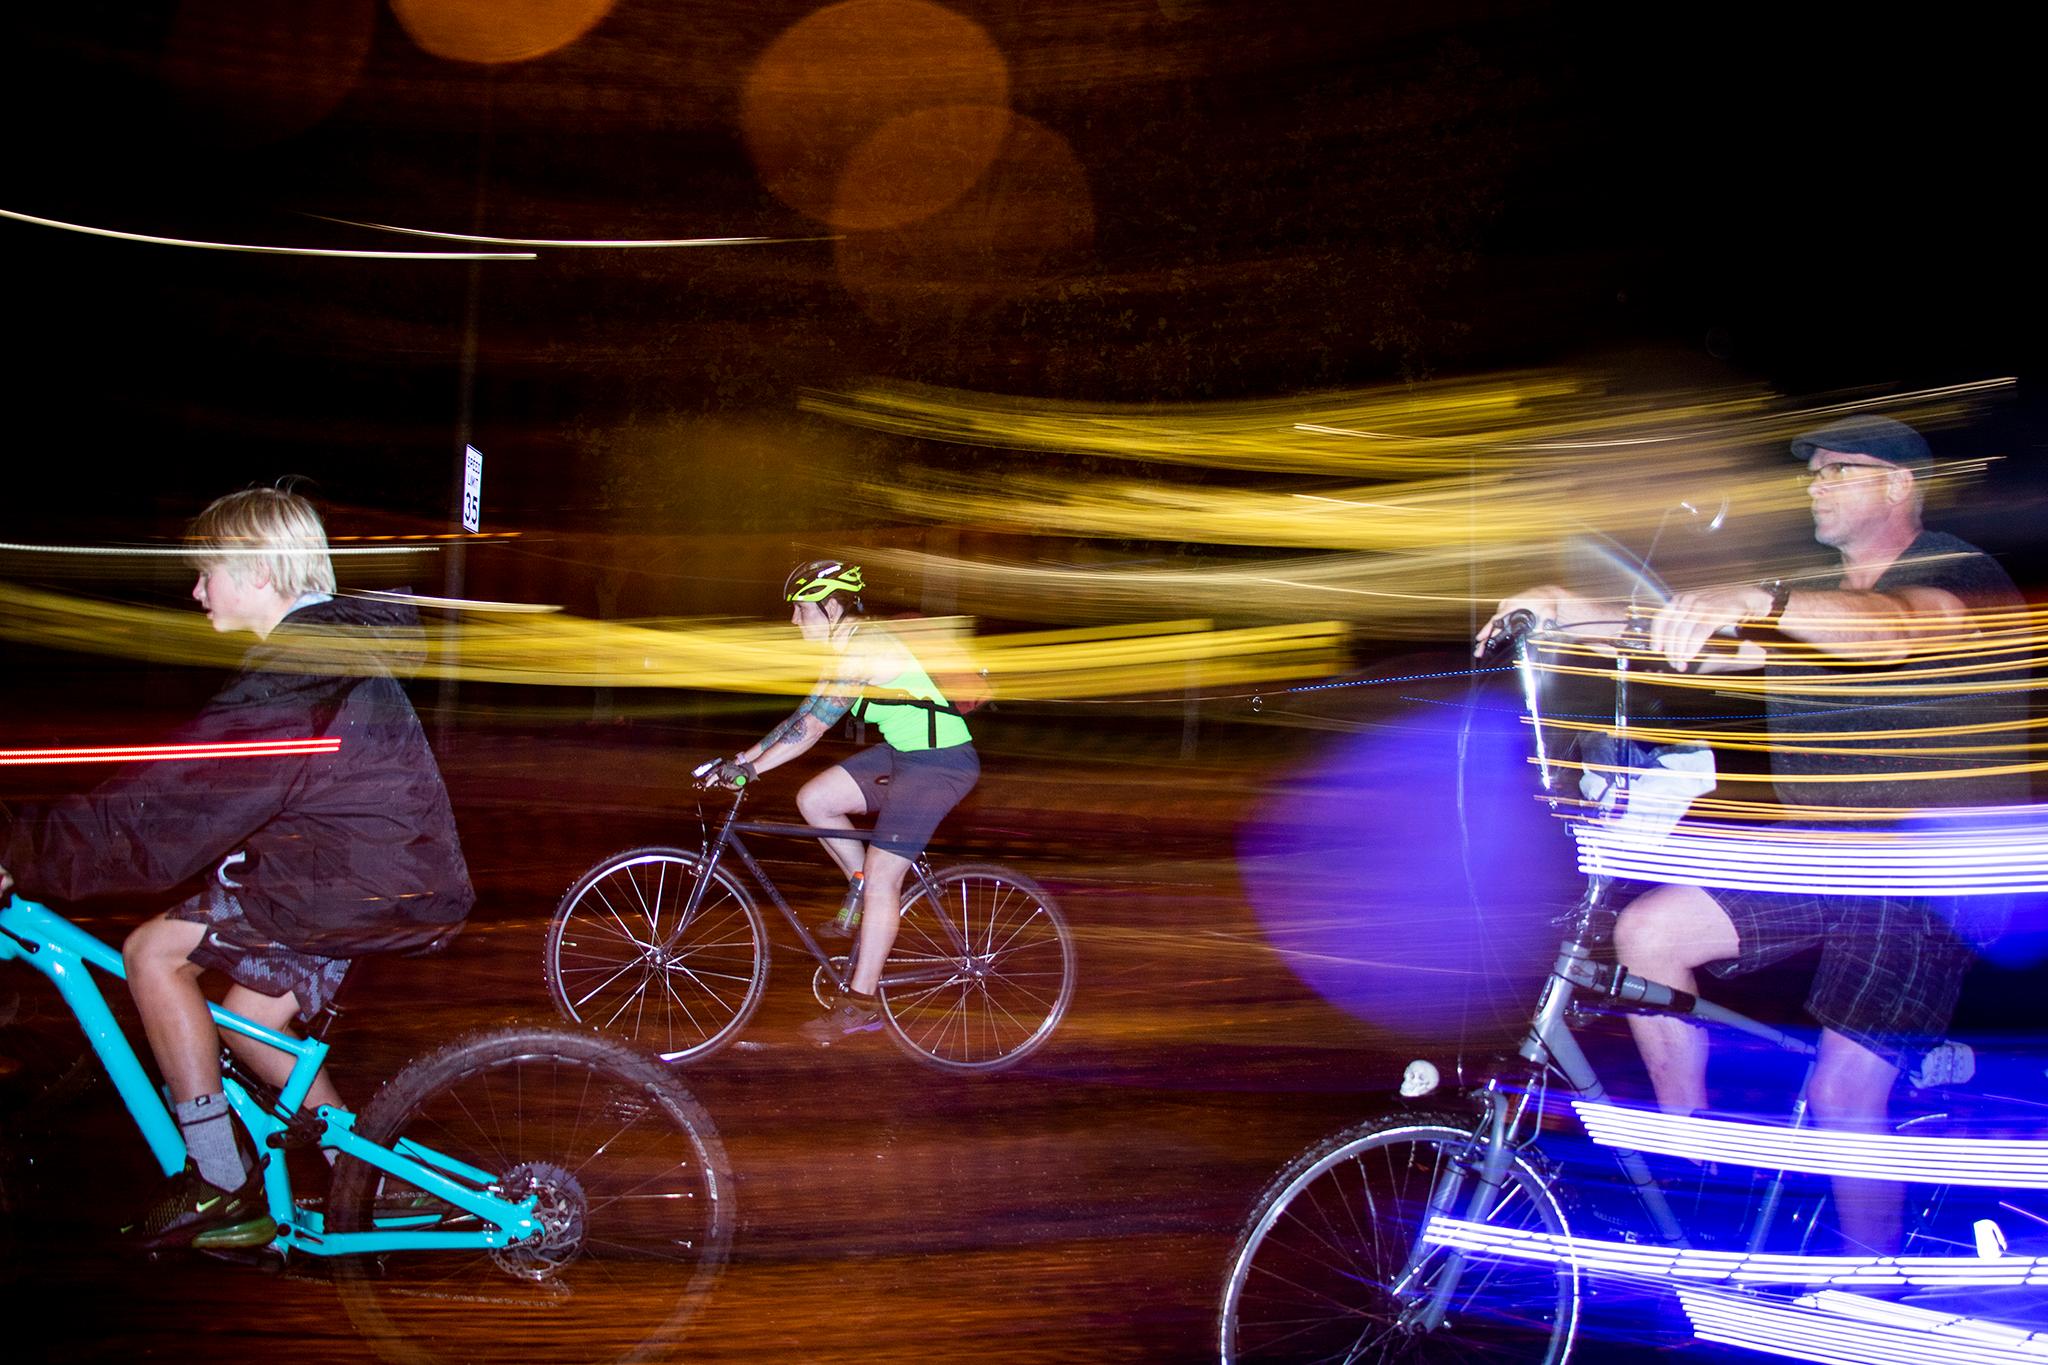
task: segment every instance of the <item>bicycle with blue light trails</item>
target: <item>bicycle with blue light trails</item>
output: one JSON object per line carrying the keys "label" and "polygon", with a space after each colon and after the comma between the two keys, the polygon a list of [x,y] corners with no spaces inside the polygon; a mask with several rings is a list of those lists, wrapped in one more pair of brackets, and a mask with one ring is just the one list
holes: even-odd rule
{"label": "bicycle with blue light trails", "polygon": [[[300,1108],[331,1050],[325,1040],[336,1009],[313,1019],[303,1039],[268,1029],[215,1005],[216,1025],[289,1055],[292,1071],[274,1090],[224,1056],[227,1103],[262,1158],[269,1226],[210,1249],[279,1263],[304,1258],[328,1264],[354,1326],[380,1354],[398,1361],[633,1361],[662,1358],[722,1269],[735,1224],[731,1178],[716,1128],[674,1074],[615,1042],[558,1027],[511,1027],[475,1034],[419,1057],[389,1079],[360,1112]],[[33,967],[56,987],[159,1165],[168,1176],[186,1162],[179,1129],[99,987],[94,971],[124,977],[121,953],[46,906],[11,896],[0,910],[0,960]],[[298,1189],[286,1155],[297,1149],[334,1154],[326,1196]]]}
{"label": "bicycle with blue light trails", "polygon": [[[2012,1306],[1998,1296],[2048,1281],[2048,1256],[2011,1255],[2000,1222],[2048,1226],[2048,1209],[2026,1207],[2015,1191],[2048,1191],[2048,1114],[2008,1114],[1992,1135],[1952,1115],[1930,1112],[1881,1135],[1811,1128],[1803,1086],[1782,1120],[1656,1113],[1613,1104],[1574,1031],[1588,1016],[1652,1011],[1735,1030],[1811,1067],[1815,1044],[1600,959],[1614,916],[1607,897],[1615,880],[1597,857],[1516,1053],[1475,1083],[1446,1093],[1433,1066],[1418,1060],[1379,1114],[1302,1152],[1262,1192],[1231,1256],[1214,1338],[1222,1361],[1496,1362],[1564,1365],[1575,1349],[1588,1297],[1598,1295],[1631,1316],[1678,1300],[1693,1337],[1799,1359],[1921,1365],[2048,1358],[2048,1336],[1986,1319]],[[1812,1238],[1827,1195],[1818,1175],[1907,1181],[1916,1189],[1903,1256],[1812,1255]],[[1529,613],[1515,613],[1497,644],[1512,644],[1545,791],[1559,809],[1561,765],[1546,750]],[[1616,762],[1623,779],[1604,820],[1581,821],[1581,849],[1661,804],[1627,788],[1628,761]]]}

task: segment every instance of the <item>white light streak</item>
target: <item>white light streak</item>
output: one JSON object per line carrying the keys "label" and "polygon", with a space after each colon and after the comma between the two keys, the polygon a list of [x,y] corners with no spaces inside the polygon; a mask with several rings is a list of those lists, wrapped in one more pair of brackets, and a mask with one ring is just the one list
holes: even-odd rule
{"label": "white light streak", "polygon": [[1321,495],[1295,493],[1290,495],[1300,500],[1316,502],[1340,507],[1370,509],[1377,511],[1412,513],[1423,509],[1411,507],[1403,507],[1386,503],[1337,498]]}
{"label": "white light streak", "polygon": [[430,230],[319,215],[308,215],[324,221],[342,225],[423,238],[490,245],[570,249],[643,249],[803,243],[841,240],[841,235],[791,238],[750,236],[665,239],[580,239],[504,237]]}
{"label": "white light streak", "polygon": [[349,593],[344,595],[450,610],[515,614],[544,614],[561,612],[564,608],[558,604],[529,603],[441,597],[401,592],[363,590]]}
{"label": "white light streak", "polygon": [[1837,832],[1817,839],[1810,831],[1773,836],[1705,822],[1683,821],[1662,837],[1644,834],[1620,821],[1572,820],[1581,871],[1655,882],[1800,893],[1910,896],[1987,895],[2048,890],[2048,810],[2032,807],[2001,812],[1997,821],[1948,829],[1870,833]]}
{"label": "white light streak", "polygon": [[1855,1288],[1985,1288],[2048,1285],[2048,1257],[2006,1257],[1989,1260],[1976,1257],[1814,1256],[1654,1246],[1577,1237],[1437,1217],[1423,1230],[1425,1243],[1457,1249],[1474,1256],[1544,1264],[1567,1263],[1585,1274],[1640,1280],[1733,1285],[1832,1286]]}
{"label": "white light streak", "polygon": [[1699,1339],[1826,1365],[2034,1365],[2048,1359],[2048,1342],[2040,1334],[1982,1319],[1961,1317],[1829,1290],[1790,1301],[1705,1288],[1681,1287],[1677,1293]]}
{"label": "white light streak", "polygon": [[1915,404],[1961,397],[1977,396],[2016,385],[2016,376],[1990,378],[1905,393],[1888,397],[1879,397],[1804,408],[1801,415],[1808,420],[1821,419],[1878,409],[1890,409]]}
{"label": "white light streak", "polygon": [[1774,1126],[1573,1100],[1573,1105],[1594,1141],[1609,1146],[1770,1169],[1909,1182],[2048,1190],[2048,1140],[1955,1138]]}
{"label": "white light streak", "polygon": [[[147,547],[40,545],[0,541],[0,552],[60,555],[112,557],[165,557],[192,560],[203,558],[210,561],[244,555],[259,556],[274,554],[277,550],[260,547],[200,547],[195,545]],[[325,552],[331,556],[385,556],[437,552],[443,547],[437,543],[384,546],[329,546]]]}
{"label": "white light streak", "polygon": [[390,251],[276,246],[188,239],[126,232],[42,217],[0,208],[0,217],[34,225],[91,236],[134,243],[242,253],[333,258],[436,261],[520,261],[538,259],[534,252],[446,252]]}

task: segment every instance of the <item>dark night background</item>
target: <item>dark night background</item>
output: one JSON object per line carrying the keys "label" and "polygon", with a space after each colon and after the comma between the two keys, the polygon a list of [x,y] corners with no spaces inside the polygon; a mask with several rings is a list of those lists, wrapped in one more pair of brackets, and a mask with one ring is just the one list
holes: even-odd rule
{"label": "dark night background", "polygon": [[[808,516],[775,458],[720,459],[736,443],[767,452],[817,437],[794,407],[801,390],[883,377],[1022,396],[1139,401],[1263,396],[1616,355],[1674,357],[1701,378],[1757,377],[1788,393],[2030,373],[2040,276],[2028,230],[2034,120],[2017,33],[1966,11],[1894,24],[1868,12],[1467,4],[1055,2],[961,6],[1009,60],[1011,107],[1055,136],[1032,148],[936,222],[850,233],[848,241],[677,250],[548,252],[536,263],[445,264],[282,259],[110,242],[9,221],[12,445],[17,494],[42,524],[137,525],[243,479],[306,472],[332,502],[421,518],[445,516],[461,426],[490,457],[487,514],[500,527],[781,529]],[[765,190],[740,128],[745,73],[810,4],[624,0],[576,43],[529,61],[487,65],[434,58],[369,0],[279,6],[209,3],[18,5],[4,22],[9,153],[2,208],[129,231],[259,243],[396,248],[438,245],[320,222],[310,214],[510,237],[819,236],[831,231]],[[887,446],[855,441],[861,472],[889,466]]]}

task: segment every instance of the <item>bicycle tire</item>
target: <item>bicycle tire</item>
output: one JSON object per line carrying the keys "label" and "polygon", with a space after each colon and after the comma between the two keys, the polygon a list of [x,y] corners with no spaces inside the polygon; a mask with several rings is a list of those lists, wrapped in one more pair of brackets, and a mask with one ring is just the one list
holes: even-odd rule
{"label": "bicycle tire", "polygon": [[556,908],[544,941],[543,967],[552,1000],[563,1019],[631,1039],[671,1064],[705,1060],[734,1041],[754,1014],[766,989],[770,948],[762,915],[745,888],[722,867],[712,869],[712,883],[687,924],[680,924],[680,911],[707,864],[702,854],[673,848],[647,847],[616,853],[593,866],[573,883]]}
{"label": "bicycle tire", "polygon": [[[386,1359],[412,1365],[460,1361],[632,1362],[664,1357],[722,1268],[735,1222],[729,1168],[713,1123],[672,1072],[618,1041],[572,1030],[527,1027],[482,1033],[412,1061],[381,1089],[356,1120],[357,1133],[387,1148],[408,1138],[494,1174],[494,1189],[538,1194],[550,1231],[539,1242],[492,1250],[404,1251],[336,1258],[334,1277],[356,1330]],[[414,1219],[439,1214],[449,1227],[475,1228],[478,1220],[353,1157],[341,1157],[333,1178],[328,1217],[336,1231],[368,1231],[381,1210]]]}
{"label": "bicycle tire", "polygon": [[[1233,1253],[1216,1327],[1223,1362],[1323,1361],[1374,1362],[1501,1361],[1524,1365],[1565,1365],[1574,1344],[1580,1307],[1579,1274],[1572,1264],[1468,1260],[1443,1324],[1428,1334],[1406,1331],[1396,1322],[1403,1304],[1387,1288],[1406,1265],[1415,1232],[1439,1173],[1474,1144],[1472,1120],[1446,1114],[1385,1117],[1338,1133],[1302,1153],[1263,1191]],[[1515,1156],[1490,1223],[1567,1235],[1569,1228],[1550,1173],[1524,1152]]]}
{"label": "bicycle tire", "polygon": [[902,905],[902,920],[884,975],[922,968],[950,968],[943,980],[882,988],[880,995],[886,1028],[899,1047],[922,1062],[942,1070],[989,1073],[1012,1067],[1043,1046],[1062,1020],[1074,995],[1076,954],[1071,933],[1053,898],[1027,877],[993,864],[967,864],[943,870],[914,887]]}

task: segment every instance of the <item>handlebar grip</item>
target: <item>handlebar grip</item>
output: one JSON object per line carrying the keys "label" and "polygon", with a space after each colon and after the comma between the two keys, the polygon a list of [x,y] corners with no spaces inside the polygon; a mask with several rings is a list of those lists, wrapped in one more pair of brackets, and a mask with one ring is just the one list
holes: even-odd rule
{"label": "handlebar grip", "polygon": [[715,757],[692,771],[693,784],[700,790],[723,788],[737,792],[752,782],[757,775],[751,764]]}
{"label": "handlebar grip", "polygon": [[1537,624],[1535,614],[1527,609],[1517,609],[1504,617],[1487,637],[1482,647],[1484,653],[1492,654],[1514,643],[1522,641],[1535,631]]}

